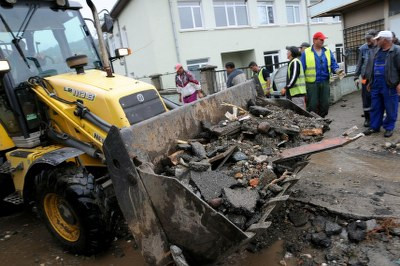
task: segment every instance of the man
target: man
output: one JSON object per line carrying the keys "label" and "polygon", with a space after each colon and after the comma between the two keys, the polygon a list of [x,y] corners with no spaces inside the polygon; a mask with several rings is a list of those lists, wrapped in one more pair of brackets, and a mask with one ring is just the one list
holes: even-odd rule
{"label": "man", "polygon": [[246,81],[246,76],[243,71],[236,69],[235,70],[235,66],[233,62],[227,62],[225,65],[226,70],[228,75],[227,82],[227,86],[228,88],[238,84],[242,83]]}
{"label": "man", "polygon": [[189,103],[193,102],[197,100],[197,98],[201,98],[203,97],[200,84],[189,71],[184,70],[182,65],[178,63],[175,67],[176,73],[175,82],[176,80],[177,91],[179,95],[179,101],[185,103]]}
{"label": "man", "polygon": [[[400,47],[393,44],[393,36],[391,31],[381,31],[375,38],[377,41],[378,48],[372,52],[367,64],[366,69],[367,89],[371,91],[371,115],[370,128],[364,132],[366,136],[374,133],[379,132],[382,125],[385,130],[384,137],[392,137],[398,112],[398,101],[400,93]],[[386,110],[386,116],[383,120],[384,112]]]}
{"label": "man", "polygon": [[250,61],[249,67],[257,76],[262,88],[264,95],[269,95],[270,93],[270,75],[268,71],[265,67],[261,68],[253,61],[251,63]]}
{"label": "man", "polygon": [[287,98],[300,107],[304,109],[306,108],[305,104],[306,88],[304,72],[301,62],[298,58],[301,54],[298,48],[294,46],[289,46],[291,47],[286,47],[287,51],[287,58],[289,59],[288,72],[287,71],[286,85],[281,91],[282,96],[286,95]]}
{"label": "man", "polygon": [[329,49],[323,46],[326,36],[321,32],[316,32],[313,37],[313,45],[305,50],[301,57],[301,60],[305,74],[307,93],[307,110],[317,113],[322,117],[324,117],[328,114],[329,106],[330,92],[329,81],[331,72],[335,73],[339,75],[343,74],[343,70],[340,70],[333,54]]}
{"label": "man", "polygon": [[398,45],[400,45],[400,42],[398,38],[397,38],[395,33],[393,32],[392,31],[393,36],[393,40],[392,38],[393,44]]}
{"label": "man", "polygon": [[359,89],[360,81],[360,75],[361,77],[362,97],[362,101],[365,121],[364,122],[364,127],[370,127],[370,117],[371,101],[371,97],[370,93],[367,89],[365,75],[365,71],[368,60],[368,57],[371,51],[371,50],[375,49],[376,45],[376,40],[373,39],[377,33],[375,30],[369,30],[365,36],[366,43],[359,47],[359,56],[354,79],[356,85]]}
{"label": "man", "polygon": [[303,42],[300,46],[299,48],[302,55],[303,52],[304,54],[305,49],[309,48],[310,46],[311,45],[307,42]]}

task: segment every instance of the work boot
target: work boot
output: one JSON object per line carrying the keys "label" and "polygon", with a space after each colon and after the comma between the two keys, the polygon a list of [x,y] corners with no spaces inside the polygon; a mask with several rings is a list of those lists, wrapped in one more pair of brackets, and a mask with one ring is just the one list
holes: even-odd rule
{"label": "work boot", "polygon": [[386,130],[384,134],[384,137],[387,138],[392,136],[393,134],[393,130]]}
{"label": "work boot", "polygon": [[369,127],[370,125],[370,113],[368,112],[364,112],[364,116],[365,120],[364,123],[364,127]]}
{"label": "work boot", "polygon": [[373,128],[369,128],[362,133],[367,136],[372,134],[380,132],[378,131],[380,130],[371,129]]}

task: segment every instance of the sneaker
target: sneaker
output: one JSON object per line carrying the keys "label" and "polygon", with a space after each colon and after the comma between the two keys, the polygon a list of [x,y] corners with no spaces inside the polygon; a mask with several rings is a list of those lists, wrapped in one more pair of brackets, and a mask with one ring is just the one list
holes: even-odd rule
{"label": "sneaker", "polygon": [[392,136],[393,134],[393,130],[386,130],[384,134],[384,137],[387,138]]}
{"label": "sneaker", "polygon": [[365,136],[366,135],[367,136],[373,134],[374,133],[378,133],[379,131],[380,130],[376,130],[374,129],[370,128],[368,129],[363,132]]}

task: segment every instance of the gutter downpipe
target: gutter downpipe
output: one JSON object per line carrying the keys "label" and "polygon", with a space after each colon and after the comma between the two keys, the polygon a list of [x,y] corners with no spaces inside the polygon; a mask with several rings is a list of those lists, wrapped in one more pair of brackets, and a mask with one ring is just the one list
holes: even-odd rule
{"label": "gutter downpipe", "polygon": [[173,32],[175,48],[176,52],[177,62],[180,62],[180,58],[179,47],[177,35],[175,19],[174,20],[172,9],[172,0],[169,0],[169,10],[171,21],[172,28]]}
{"label": "gutter downpipe", "polygon": [[308,0],[305,0],[306,11],[307,23],[308,40],[308,41],[312,46],[311,34],[310,23],[310,19],[311,19],[308,7]]}
{"label": "gutter downpipe", "polygon": [[[118,30],[120,46],[122,49],[123,47],[122,33],[121,30],[119,20],[117,17],[116,20]],[[124,62],[125,76],[128,77],[128,69],[126,60],[126,56],[124,59],[123,57]]]}

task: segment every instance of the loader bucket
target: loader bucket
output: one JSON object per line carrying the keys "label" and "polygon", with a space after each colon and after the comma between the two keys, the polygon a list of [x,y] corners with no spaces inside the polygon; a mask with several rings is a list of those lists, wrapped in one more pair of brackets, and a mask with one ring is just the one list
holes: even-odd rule
{"label": "loader bucket", "polygon": [[[205,265],[217,262],[252,239],[256,235],[265,233],[270,224],[267,220],[268,216],[279,204],[287,199],[289,190],[296,180],[284,184],[281,192],[265,204],[260,220],[244,232],[231,222],[223,215],[212,208],[177,179],[156,174],[162,172],[162,161],[176,149],[176,140],[187,140],[196,137],[202,130],[201,121],[206,121],[212,124],[217,124],[231,108],[222,104],[227,103],[242,107],[250,100],[256,101],[256,84],[252,81],[248,81],[195,102],[134,125],[128,128],[119,129],[112,127],[103,145],[107,164],[119,204],[130,229],[138,244],[146,261],[150,265],[166,265],[171,262],[170,245],[178,246],[183,252],[190,265]],[[297,161],[294,173],[299,172],[307,163],[304,158]],[[305,149],[304,154],[310,154],[324,148],[317,146],[309,150]],[[288,157],[301,157],[301,151],[293,152],[287,151]],[[282,156],[278,160],[286,161]],[[343,145],[341,141],[338,146]]]}

